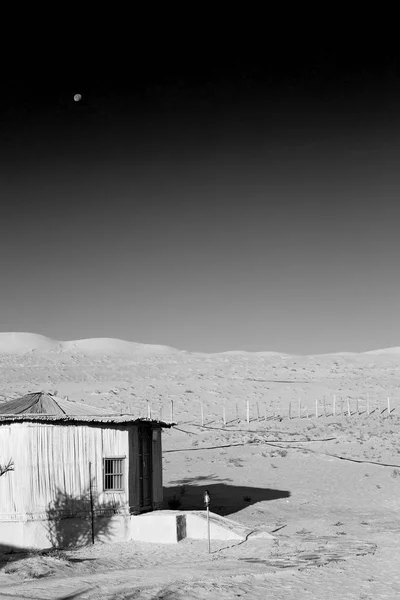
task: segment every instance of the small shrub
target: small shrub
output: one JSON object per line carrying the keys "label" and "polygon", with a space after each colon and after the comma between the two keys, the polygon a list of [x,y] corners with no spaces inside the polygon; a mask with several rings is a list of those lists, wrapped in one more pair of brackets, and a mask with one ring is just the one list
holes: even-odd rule
{"label": "small shrub", "polygon": [[278,455],[280,455],[282,457],[286,457],[288,453],[286,449],[285,451],[284,449],[282,450],[278,450]]}
{"label": "small shrub", "polygon": [[235,458],[237,459],[229,459],[228,462],[229,465],[232,465],[236,467],[243,467],[243,460],[239,458]]}
{"label": "small shrub", "polygon": [[177,497],[174,493],[174,495],[170,497],[167,501],[167,502],[169,509],[174,510],[178,510],[181,508],[182,504],[179,497]]}
{"label": "small shrub", "polygon": [[38,554],[41,556],[48,557],[62,561],[68,562],[69,560],[68,556],[66,552],[57,548],[52,548],[48,550],[39,551]]}

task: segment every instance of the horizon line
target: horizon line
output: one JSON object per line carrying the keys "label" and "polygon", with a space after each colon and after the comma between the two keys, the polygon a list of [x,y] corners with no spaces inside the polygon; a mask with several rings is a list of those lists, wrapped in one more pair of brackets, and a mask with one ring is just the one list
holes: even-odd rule
{"label": "horizon line", "polygon": [[[121,342],[125,344],[129,344],[157,348],[168,348],[177,352],[190,354],[213,355],[227,354],[276,355],[291,357],[299,356],[304,357],[321,356],[328,355],[332,356],[349,355],[379,354],[398,352],[400,355],[400,346],[395,346],[377,349],[362,351],[351,351],[347,350],[330,352],[304,353],[293,353],[284,351],[270,350],[257,350],[253,351],[249,350],[234,349],[206,352],[208,351],[188,350],[174,347],[168,344],[157,344],[124,339],[104,336],[100,337],[78,338],[71,340],[61,340],[44,335],[40,333],[21,331],[0,331],[0,337],[7,335],[12,336],[20,334],[24,335],[37,337],[58,344],[73,344],[79,342],[94,342],[98,340]],[[35,347],[30,350],[34,351]]]}

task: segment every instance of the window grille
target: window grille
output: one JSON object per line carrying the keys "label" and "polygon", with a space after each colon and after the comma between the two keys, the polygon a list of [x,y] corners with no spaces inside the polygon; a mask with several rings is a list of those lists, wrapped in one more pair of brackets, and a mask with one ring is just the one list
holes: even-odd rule
{"label": "window grille", "polygon": [[124,458],[104,458],[103,470],[104,474],[104,491],[123,491],[124,487],[123,483],[124,471]]}

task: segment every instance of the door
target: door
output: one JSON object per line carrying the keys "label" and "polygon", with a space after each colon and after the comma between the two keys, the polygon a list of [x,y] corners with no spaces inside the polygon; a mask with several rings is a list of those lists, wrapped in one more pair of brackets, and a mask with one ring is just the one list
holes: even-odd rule
{"label": "door", "polygon": [[152,427],[139,427],[139,491],[140,507],[144,509],[152,509],[152,431]]}

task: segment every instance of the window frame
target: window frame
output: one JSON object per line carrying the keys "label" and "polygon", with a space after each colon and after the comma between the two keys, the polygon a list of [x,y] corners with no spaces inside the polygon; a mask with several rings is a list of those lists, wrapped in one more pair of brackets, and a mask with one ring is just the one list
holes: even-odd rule
{"label": "window frame", "polygon": [[[113,456],[104,456],[102,465],[103,471],[103,491],[106,493],[121,493],[125,492],[125,464],[126,456],[120,455],[115,455]],[[121,466],[121,470],[118,472],[106,472],[106,461],[111,461],[115,460],[120,461]],[[106,488],[106,477],[113,477],[111,478],[120,477],[122,488]],[[112,480],[115,482],[115,479]]]}

